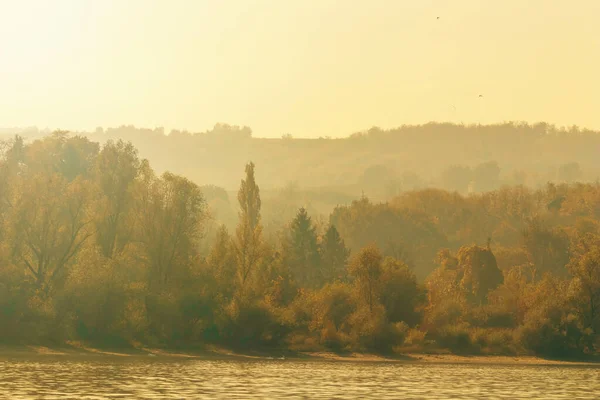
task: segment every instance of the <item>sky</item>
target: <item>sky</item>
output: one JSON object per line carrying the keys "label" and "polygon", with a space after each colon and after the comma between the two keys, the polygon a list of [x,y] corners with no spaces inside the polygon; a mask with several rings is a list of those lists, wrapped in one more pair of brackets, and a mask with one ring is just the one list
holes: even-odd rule
{"label": "sky", "polygon": [[285,133],[296,137],[343,136],[375,126],[385,128],[430,122],[494,123],[508,121],[545,122],[600,130],[600,0],[371,0],[367,1],[299,0],[37,0],[0,0],[0,126],[82,130],[133,124],[139,127],[204,131],[219,122],[252,127],[254,137],[279,137]]}

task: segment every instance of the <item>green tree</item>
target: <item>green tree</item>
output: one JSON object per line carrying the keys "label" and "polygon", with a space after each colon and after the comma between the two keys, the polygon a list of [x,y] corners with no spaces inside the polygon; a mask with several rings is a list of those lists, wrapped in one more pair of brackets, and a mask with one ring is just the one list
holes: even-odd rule
{"label": "green tree", "polygon": [[388,320],[393,323],[398,322],[404,322],[411,326],[413,326],[420,322],[421,318],[420,310],[424,305],[426,298],[424,288],[418,284],[415,275],[405,263],[390,257],[386,257],[383,262],[382,266],[381,283],[380,289],[381,291],[380,300],[385,309]]}
{"label": "green tree", "polygon": [[318,250],[316,230],[305,208],[300,208],[290,227],[290,253],[289,262],[293,275],[301,287],[313,287],[322,281],[320,267],[320,256]]}
{"label": "green tree", "polygon": [[346,273],[346,265],[350,252],[346,247],[344,242],[334,224],[330,224],[326,232],[323,236],[319,247],[323,276],[326,282],[331,282],[338,280],[344,280]]}
{"label": "green tree", "polygon": [[490,248],[484,248],[475,246],[464,246],[460,248],[457,254],[457,259],[461,274],[460,285],[463,289],[475,302],[482,303],[487,302],[487,296],[490,290],[494,289],[503,283],[503,274],[499,269],[495,258]]}
{"label": "green tree", "polygon": [[223,297],[228,298],[232,297],[232,290],[235,282],[236,266],[235,254],[232,245],[232,240],[226,227],[223,225],[218,229],[216,237],[207,259],[208,266],[218,285],[218,289]]}

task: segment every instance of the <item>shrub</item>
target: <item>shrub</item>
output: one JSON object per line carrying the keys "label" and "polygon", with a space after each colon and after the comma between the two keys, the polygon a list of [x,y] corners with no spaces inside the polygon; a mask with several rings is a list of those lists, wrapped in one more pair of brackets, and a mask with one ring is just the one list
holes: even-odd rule
{"label": "shrub", "polygon": [[565,339],[559,330],[557,326],[551,323],[550,319],[546,318],[541,318],[529,320],[517,330],[516,335],[519,342],[525,349],[529,350],[538,355],[551,356],[564,356],[565,344]]}
{"label": "shrub", "polygon": [[379,353],[389,353],[393,351],[393,348],[402,344],[408,328],[405,323],[399,323],[393,324],[389,323],[385,317],[385,311],[382,305],[374,307],[371,311],[368,307],[362,307],[350,316],[349,321],[351,328],[351,343],[354,348],[358,350],[362,350],[373,351]]}
{"label": "shrub", "polygon": [[427,318],[426,317],[427,326],[434,330],[447,325],[457,324],[463,315],[462,307],[459,302],[450,300],[446,302],[439,304],[428,311]]}
{"label": "shrub", "polygon": [[409,330],[408,329],[404,342],[404,344],[412,346],[420,346],[424,345],[427,332],[419,330],[419,329],[414,328]]}
{"label": "shrub", "polygon": [[226,343],[234,347],[245,348],[249,348],[280,344],[284,339],[289,330],[287,326],[281,320],[273,309],[263,302],[238,302],[234,301],[226,308],[224,317],[220,327],[221,336]]}
{"label": "shrub", "polygon": [[483,306],[472,309],[468,314],[468,321],[471,325],[484,328],[515,328],[516,322],[513,313],[505,310],[501,307],[492,305],[488,306]]}
{"label": "shrub", "polygon": [[443,327],[437,333],[436,338],[436,342],[441,346],[448,349],[453,352],[458,353],[468,353],[477,352],[479,349],[474,344],[471,339],[468,324],[457,324]]}
{"label": "shrub", "polygon": [[489,331],[487,337],[487,341],[488,351],[497,354],[511,354],[515,353],[512,331],[507,329],[503,329],[501,330],[493,330]]}

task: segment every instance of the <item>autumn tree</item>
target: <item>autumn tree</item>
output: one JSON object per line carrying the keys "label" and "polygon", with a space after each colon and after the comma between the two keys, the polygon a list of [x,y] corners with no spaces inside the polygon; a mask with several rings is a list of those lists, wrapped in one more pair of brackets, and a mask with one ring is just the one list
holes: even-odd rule
{"label": "autumn tree", "polygon": [[545,226],[537,219],[532,219],[528,224],[523,231],[522,238],[524,248],[528,252],[531,262],[535,268],[534,273],[537,275],[550,272],[559,276],[565,276],[568,271],[566,266],[569,262],[570,257],[569,250],[569,239],[567,235],[559,229],[551,229]]}
{"label": "autumn tree", "polygon": [[577,241],[574,247],[574,256],[571,260],[568,267],[573,277],[573,286],[577,293],[576,300],[581,306],[584,321],[587,327],[591,328],[597,334],[600,330],[600,236],[592,234],[586,234]]}
{"label": "autumn tree", "polygon": [[477,304],[486,303],[488,292],[503,283],[503,275],[490,248],[485,248],[475,245],[471,246],[462,246],[455,255],[447,249],[441,250],[438,254],[437,259],[440,266],[428,279],[430,302],[438,303],[445,299],[454,298],[459,301],[465,300]]}
{"label": "autumn tree", "polygon": [[238,269],[237,273],[240,294],[243,294],[249,279],[261,261],[262,253],[262,245],[261,202],[259,188],[255,180],[255,165],[251,162],[245,167],[246,177],[241,182],[240,188],[238,192],[238,200],[240,207],[238,225],[236,231],[236,256]]}
{"label": "autumn tree", "polygon": [[11,200],[11,192],[14,185],[12,181],[19,175],[21,174],[24,168],[25,154],[26,150],[23,138],[17,135],[12,141],[0,142],[0,216],[12,205]]}
{"label": "autumn tree", "polygon": [[148,267],[148,281],[151,289],[162,289],[174,275],[183,273],[185,268],[189,266],[195,254],[201,234],[206,215],[205,201],[198,186],[187,179],[170,173],[165,173],[159,178],[153,178],[151,174],[146,177],[147,181],[142,187],[138,200],[136,213],[138,217],[137,226],[137,239],[143,245],[144,259]]}
{"label": "autumn tree", "polygon": [[105,257],[112,258],[115,252],[120,252],[126,244],[133,240],[133,235],[130,216],[134,200],[132,191],[140,165],[135,148],[129,143],[108,141],[103,147],[95,161],[94,170],[95,177],[103,196],[98,208],[97,231],[97,241]]}
{"label": "autumn tree", "polygon": [[82,136],[71,136],[67,131],[55,131],[52,135],[31,143],[27,148],[25,159],[28,169],[30,173],[56,173],[62,176],[70,182],[79,176],[88,176],[92,169],[96,155],[98,154],[99,148],[98,143],[92,142],[87,138]]}
{"label": "autumn tree", "polygon": [[551,274],[547,274],[538,281],[527,285],[524,296],[527,309],[522,325],[516,330],[515,335],[521,345],[537,354],[548,356],[559,357],[581,355],[585,348],[591,345],[589,335],[581,324],[579,319],[573,309],[570,298],[569,281],[555,276]]}
{"label": "autumn tree", "polygon": [[351,260],[348,267],[350,275],[354,278],[355,285],[363,300],[367,304],[370,311],[372,311],[374,306],[378,301],[380,278],[382,271],[382,263],[383,257],[378,247],[372,244],[360,250]]}
{"label": "autumn tree", "polygon": [[348,330],[348,320],[352,313],[356,311],[356,302],[352,292],[352,288],[348,285],[340,282],[337,282],[324,285],[309,301],[303,298],[299,298],[298,302],[307,302],[311,305],[310,315],[309,330],[318,332],[320,341],[325,345],[334,348],[340,348],[343,343],[339,333]]}
{"label": "autumn tree", "polygon": [[46,294],[54,287],[56,282],[64,278],[67,267],[94,232],[92,226],[93,220],[91,208],[95,195],[89,183],[81,179],[77,179],[71,182],[57,173],[51,174],[36,174],[20,181],[15,191],[13,202],[16,205],[8,222],[10,226],[13,260],[27,270],[34,279],[36,287]]}
{"label": "autumn tree", "polygon": [[348,206],[341,206],[334,209],[330,217],[330,222],[334,224],[348,247],[353,251],[366,246],[370,243],[375,243],[379,248],[384,249],[397,245],[402,248],[404,261],[414,262],[417,275],[424,278],[429,271],[430,265],[436,251],[446,242],[446,238],[441,234],[437,225],[422,211],[393,206],[384,203],[374,204],[366,197],[354,201]]}

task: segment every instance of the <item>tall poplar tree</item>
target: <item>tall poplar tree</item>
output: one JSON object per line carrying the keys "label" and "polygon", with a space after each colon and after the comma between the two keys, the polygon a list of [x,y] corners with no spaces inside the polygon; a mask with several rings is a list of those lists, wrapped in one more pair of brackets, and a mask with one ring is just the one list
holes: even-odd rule
{"label": "tall poplar tree", "polygon": [[260,210],[261,206],[260,192],[255,180],[254,169],[255,165],[251,162],[246,165],[245,171],[247,176],[241,182],[240,188],[238,192],[238,199],[240,207],[238,225],[236,231],[236,250],[238,273],[238,281],[240,294],[244,292],[248,281],[262,258],[262,230]]}

